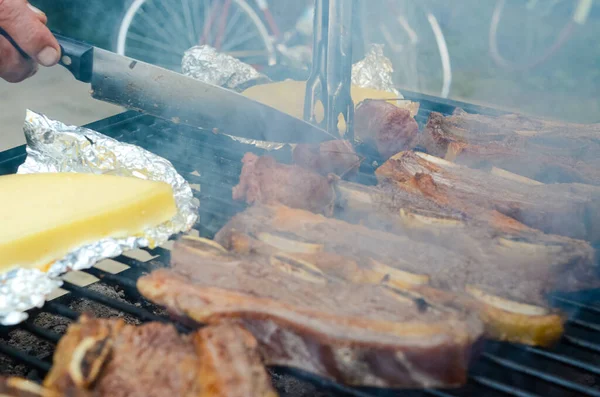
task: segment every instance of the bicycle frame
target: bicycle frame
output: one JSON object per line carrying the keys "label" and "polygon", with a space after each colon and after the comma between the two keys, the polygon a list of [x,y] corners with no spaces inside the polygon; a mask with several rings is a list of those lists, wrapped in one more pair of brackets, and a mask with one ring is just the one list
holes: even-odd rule
{"label": "bicycle frame", "polygon": [[[204,29],[201,41],[202,44],[206,44],[207,36],[215,22],[219,23],[217,34],[214,45],[215,49],[220,50],[226,26],[227,19],[229,15],[232,0],[225,0],[221,9],[218,6],[213,8]],[[269,33],[274,39],[274,41],[281,39],[281,32],[269,8],[267,0],[255,0],[254,3],[256,8],[260,11],[260,15],[265,23]]]}

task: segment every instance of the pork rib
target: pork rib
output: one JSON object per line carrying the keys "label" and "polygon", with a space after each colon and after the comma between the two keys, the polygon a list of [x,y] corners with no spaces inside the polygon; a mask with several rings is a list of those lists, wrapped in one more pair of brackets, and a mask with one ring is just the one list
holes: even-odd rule
{"label": "pork rib", "polygon": [[424,131],[422,143],[430,154],[470,167],[489,170],[493,166],[545,183],[582,183],[600,185],[600,160],[597,154],[600,152],[600,124],[589,125],[565,123],[530,118],[514,114],[495,117],[468,113],[458,108],[453,115],[446,117],[436,112],[431,113]]}
{"label": "pork rib", "polygon": [[239,326],[230,324],[218,324],[200,329],[194,336],[194,342],[200,361],[199,375],[202,385],[202,397],[244,397],[248,396],[267,397],[277,397],[277,393],[273,389],[258,352],[258,344],[251,333]]}
{"label": "pork rib", "polygon": [[556,234],[589,241],[595,243],[600,241],[600,187],[580,184],[537,184],[525,183],[513,178],[507,178],[479,170],[470,169],[424,153],[402,152],[391,158],[376,170],[377,178],[384,183],[392,183],[397,187],[429,198],[439,204],[454,208],[474,216],[490,210],[495,210],[524,224],[547,233]]}
{"label": "pork rib", "polygon": [[401,108],[385,101],[375,100],[365,100],[357,105],[355,113],[355,133],[358,139],[376,147],[382,157],[386,159],[398,152],[404,150],[411,148],[418,135],[419,130],[417,122],[413,118],[409,109]]}
{"label": "pork rib", "polygon": [[138,280],[138,288],[143,295],[155,303],[165,306],[176,314],[189,317],[198,322],[211,324],[226,319],[239,321],[259,342],[262,356],[267,364],[295,367],[351,385],[410,388],[421,387],[449,387],[464,384],[473,345],[481,336],[481,323],[475,317],[450,308],[427,304],[398,292],[375,285],[354,285],[332,278],[315,267],[304,267],[301,263],[282,256],[260,256],[236,255],[214,247],[214,242],[208,243],[185,239],[177,243],[172,255],[172,270],[158,270]]}
{"label": "pork rib", "polygon": [[16,377],[0,377],[0,396],[5,397],[91,397],[90,394],[84,391],[76,390],[70,390],[60,393],[50,390],[39,385],[38,384],[28,380]]}
{"label": "pork rib", "polygon": [[[328,214],[333,212],[335,193],[332,186],[333,179],[326,178],[295,165],[280,165],[273,158],[265,156],[259,157],[252,153],[246,153],[242,159],[243,165],[239,184],[232,189],[232,196],[234,200],[243,200],[250,204],[256,203],[263,204],[276,203],[280,202],[293,207],[307,207],[311,211]],[[291,185],[295,189],[287,189]],[[312,198],[307,201],[307,197]]]}
{"label": "pork rib", "polygon": [[235,325],[218,325],[215,329],[209,328],[184,336],[179,335],[173,326],[157,323],[150,323],[139,326],[126,325],[122,320],[112,320],[94,319],[83,316],[79,322],[70,326],[55,351],[53,367],[44,381],[44,386],[48,389],[64,394],[69,390],[88,391],[95,396],[223,396],[242,397],[250,395],[269,397],[275,396],[267,374],[260,362],[247,333]]}
{"label": "pork rib", "polygon": [[355,174],[360,166],[361,160],[360,156],[356,153],[350,142],[346,140],[332,140],[317,144],[299,144],[294,147],[292,154],[294,164],[325,176],[331,173],[341,177]]}
{"label": "pork rib", "polygon": [[[496,211],[482,210],[468,215],[463,212],[415,192],[384,182],[377,187],[360,185],[339,180],[331,180],[308,171],[270,161],[268,168],[259,165],[263,163],[259,160],[253,163],[259,166],[244,164],[240,184],[256,185],[263,203],[280,203],[291,207],[329,214],[332,200],[328,190],[326,198],[315,195],[314,191],[303,189],[304,184],[295,184],[299,180],[320,180],[322,185],[331,184],[335,191],[336,217],[354,223],[359,223],[374,229],[388,231],[422,244],[434,244],[471,259],[474,263],[503,268],[507,262],[517,267],[551,269],[560,279],[562,285],[551,284],[556,288],[566,290],[581,287],[577,282],[575,286],[569,285],[573,277],[561,277],[567,274],[575,274],[584,279],[593,279],[595,255],[591,246],[586,242],[561,236],[544,234]],[[274,196],[269,195],[274,191],[283,192]],[[257,168],[261,168],[259,179],[256,174]],[[315,203],[328,203],[320,208]]]}
{"label": "pork rib", "polygon": [[397,282],[403,287],[413,284],[419,287],[425,285],[450,294],[443,300],[451,300],[450,295],[461,301],[459,306],[477,311],[484,321],[487,335],[498,339],[538,345],[550,345],[562,335],[564,317],[549,308],[545,297],[547,293],[556,289],[584,289],[595,280],[590,270],[564,267],[556,267],[540,262],[528,263],[523,260],[513,264],[510,260],[503,263],[481,263],[434,245],[416,242],[407,238],[328,218],[305,211],[278,206],[254,206],[235,216],[216,236],[216,241],[227,248],[240,252],[252,252],[248,240],[238,239],[240,234],[259,241],[287,254],[338,255],[337,264],[330,259],[308,259],[316,266],[321,267],[318,260],[331,262],[325,267],[330,269],[359,267],[360,272],[350,271],[354,276],[348,276],[350,281],[360,281],[360,273],[380,275],[362,277],[363,280]]}

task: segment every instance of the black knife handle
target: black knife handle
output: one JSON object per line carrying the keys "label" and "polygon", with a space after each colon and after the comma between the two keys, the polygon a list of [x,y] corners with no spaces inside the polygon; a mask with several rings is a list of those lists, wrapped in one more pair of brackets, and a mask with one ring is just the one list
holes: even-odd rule
{"label": "black knife handle", "polygon": [[93,67],[93,46],[90,45],[59,34],[53,33],[58,41],[61,48],[61,55],[59,63],[60,64],[70,71],[77,80],[88,83],[91,82]]}
{"label": "black knife handle", "polygon": [[[78,81],[90,83],[93,69],[93,46],[72,39],[52,32],[58,41],[61,49],[61,55],[59,63],[70,71]],[[31,58],[14,40],[5,30],[0,27],[0,36],[5,37],[24,59],[28,60]]]}

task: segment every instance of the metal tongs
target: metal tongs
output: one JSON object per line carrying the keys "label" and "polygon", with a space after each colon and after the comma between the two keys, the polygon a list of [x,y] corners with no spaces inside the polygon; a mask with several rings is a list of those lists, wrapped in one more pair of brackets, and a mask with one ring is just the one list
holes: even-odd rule
{"label": "metal tongs", "polygon": [[[306,121],[319,125],[332,135],[350,140],[354,138],[353,122],[354,116],[354,106],[351,95],[352,47],[352,28],[354,0],[315,0],[313,56],[312,70],[306,88],[304,110],[304,117]],[[324,114],[324,119],[319,123],[316,116],[316,108],[320,102],[323,106]],[[346,127],[345,131],[340,131],[338,124],[341,115],[345,121]]]}

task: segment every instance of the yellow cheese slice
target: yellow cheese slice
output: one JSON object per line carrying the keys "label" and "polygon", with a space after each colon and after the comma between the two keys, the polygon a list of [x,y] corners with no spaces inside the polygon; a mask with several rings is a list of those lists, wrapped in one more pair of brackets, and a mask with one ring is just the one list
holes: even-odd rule
{"label": "yellow cheese slice", "polygon": [[[304,101],[306,82],[287,80],[287,81],[271,83],[253,86],[245,90],[242,94],[243,95],[269,106],[298,118],[302,119],[304,111]],[[418,111],[419,107],[419,103],[408,101],[398,101],[395,95],[388,92],[353,85],[351,88],[351,95],[355,106],[367,99],[387,100],[391,103],[400,107],[407,108],[414,117]],[[322,120],[324,116],[322,106],[317,105],[315,109],[315,115],[318,122]],[[341,120],[339,127],[341,131],[345,131],[345,123]]]}
{"label": "yellow cheese slice", "polygon": [[[306,82],[287,80],[287,81],[271,83],[253,86],[245,90],[242,94],[243,95],[281,111],[289,114],[298,118],[303,118],[304,101]],[[390,99],[390,103],[395,103],[395,96],[390,93],[362,87],[352,86],[351,93],[354,103],[357,104],[366,99]],[[322,119],[324,114],[316,112],[317,119]]]}
{"label": "yellow cheese slice", "polygon": [[0,272],[16,267],[47,269],[47,266],[81,245],[109,237],[117,238],[138,235],[145,229],[168,221],[175,215],[177,210],[171,186],[165,183],[118,176],[70,173],[43,173],[37,174],[0,176]]}

